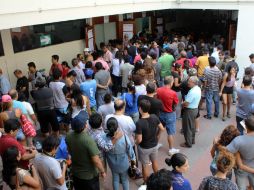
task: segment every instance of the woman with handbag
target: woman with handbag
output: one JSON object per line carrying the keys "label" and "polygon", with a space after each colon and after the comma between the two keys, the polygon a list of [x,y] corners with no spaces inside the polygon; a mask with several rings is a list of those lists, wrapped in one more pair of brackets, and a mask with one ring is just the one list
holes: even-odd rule
{"label": "woman with handbag", "polygon": [[[229,125],[223,130],[219,138],[220,139],[214,139],[213,146],[210,152],[213,159],[210,165],[210,170],[213,176],[215,175],[217,171],[217,167],[216,162],[218,158],[219,152],[219,147],[225,147],[231,143],[235,137],[239,136],[240,134],[238,130],[235,126],[231,125]],[[232,171],[231,171],[229,172],[228,172],[227,176],[230,180],[232,177]]]}
{"label": "woman with handbag", "polygon": [[[107,152],[106,153],[106,157],[107,161],[112,173],[112,180],[113,190],[118,190],[119,188],[120,181],[123,187],[123,190],[129,190],[128,170],[130,166],[129,161],[130,159],[132,163],[136,160],[134,152],[128,136],[124,135],[121,136],[116,142],[113,149],[111,151]],[[107,121],[106,125],[108,130],[107,138],[113,139],[115,135],[118,131],[118,124],[117,120],[113,117],[112,117],[107,120]]]}
{"label": "woman with handbag", "polygon": [[29,171],[22,169],[18,167],[19,162],[21,159],[21,155],[17,148],[18,147],[12,146],[7,149],[4,153],[2,158],[3,162],[3,177],[4,181],[8,184],[11,189],[20,190],[42,190],[39,177],[34,166],[35,165],[30,165],[29,170]]}

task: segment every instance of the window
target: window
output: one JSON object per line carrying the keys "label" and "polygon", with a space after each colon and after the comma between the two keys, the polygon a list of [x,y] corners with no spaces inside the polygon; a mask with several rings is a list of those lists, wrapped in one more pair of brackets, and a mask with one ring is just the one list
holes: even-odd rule
{"label": "window", "polygon": [[53,45],[76,40],[84,39],[85,37],[85,19],[81,20],[69,21],[53,23],[37,25],[21,27],[19,28],[12,28],[11,31],[12,40],[14,51],[15,53],[19,52],[38,48]]}
{"label": "window", "polygon": [[3,47],[1,35],[0,36],[0,56],[4,56],[4,52]]}

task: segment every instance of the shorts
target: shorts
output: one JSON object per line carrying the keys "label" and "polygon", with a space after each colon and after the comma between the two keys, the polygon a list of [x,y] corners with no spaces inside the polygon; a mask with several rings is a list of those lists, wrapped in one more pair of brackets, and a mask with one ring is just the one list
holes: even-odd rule
{"label": "shorts", "polygon": [[55,110],[51,109],[53,110],[48,110],[38,111],[37,114],[38,120],[40,124],[41,128],[41,132],[44,133],[48,133],[49,131],[49,124],[50,124],[53,131],[55,132],[59,131],[59,124],[57,118],[57,116]]}
{"label": "shorts", "polygon": [[61,108],[57,109],[57,107],[55,110],[57,117],[58,122],[60,123],[64,123],[68,124],[68,122],[66,122],[65,117],[66,119],[67,111],[68,111],[67,108]]}
{"label": "shorts", "polygon": [[160,119],[165,128],[166,128],[167,132],[168,135],[172,135],[176,134],[176,112],[161,112],[160,115]]}
{"label": "shorts", "polygon": [[157,160],[158,154],[158,150],[157,146],[156,146],[152,148],[147,149],[141,148],[139,145],[138,147],[138,156],[139,160],[143,165],[145,164],[149,164],[151,160],[152,161],[153,161]]}
{"label": "shorts", "polygon": [[226,85],[223,89],[222,94],[233,94],[233,87],[226,87]]}

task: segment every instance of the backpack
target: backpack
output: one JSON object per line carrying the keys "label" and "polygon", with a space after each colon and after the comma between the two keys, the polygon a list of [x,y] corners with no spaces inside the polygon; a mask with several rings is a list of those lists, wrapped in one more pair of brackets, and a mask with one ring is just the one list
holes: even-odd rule
{"label": "backpack", "polygon": [[47,76],[45,73],[45,69],[42,69],[35,72],[35,81],[38,75],[38,71],[40,73],[45,80],[46,82],[46,86],[48,87],[50,82],[54,79],[50,76]]}

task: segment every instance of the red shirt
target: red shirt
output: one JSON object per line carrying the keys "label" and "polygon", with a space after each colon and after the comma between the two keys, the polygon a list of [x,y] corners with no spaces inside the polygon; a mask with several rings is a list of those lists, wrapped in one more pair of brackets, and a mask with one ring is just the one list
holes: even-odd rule
{"label": "red shirt", "polygon": [[62,78],[63,76],[63,68],[61,64],[59,62],[57,65],[53,64],[51,66],[49,74],[52,75],[53,74],[53,70],[56,68],[58,68],[62,73]]}
{"label": "red shirt", "polygon": [[183,69],[184,69],[184,62],[186,59],[189,60],[189,65],[191,69],[192,67],[192,61],[190,59],[184,58],[180,58],[180,59],[176,61],[176,63],[181,64]]}
{"label": "red shirt", "polygon": [[22,145],[13,137],[9,135],[3,135],[0,139],[0,155],[4,155],[3,154],[5,151],[6,150],[10,147],[13,146],[18,147],[16,148],[20,151],[21,155],[24,155],[26,151]]}
{"label": "red shirt", "polygon": [[176,92],[171,89],[167,88],[169,87],[163,86],[165,87],[161,87],[157,89],[157,98],[161,100],[163,104],[163,111],[166,112],[171,112],[175,111],[174,109],[178,103],[178,98]]}

